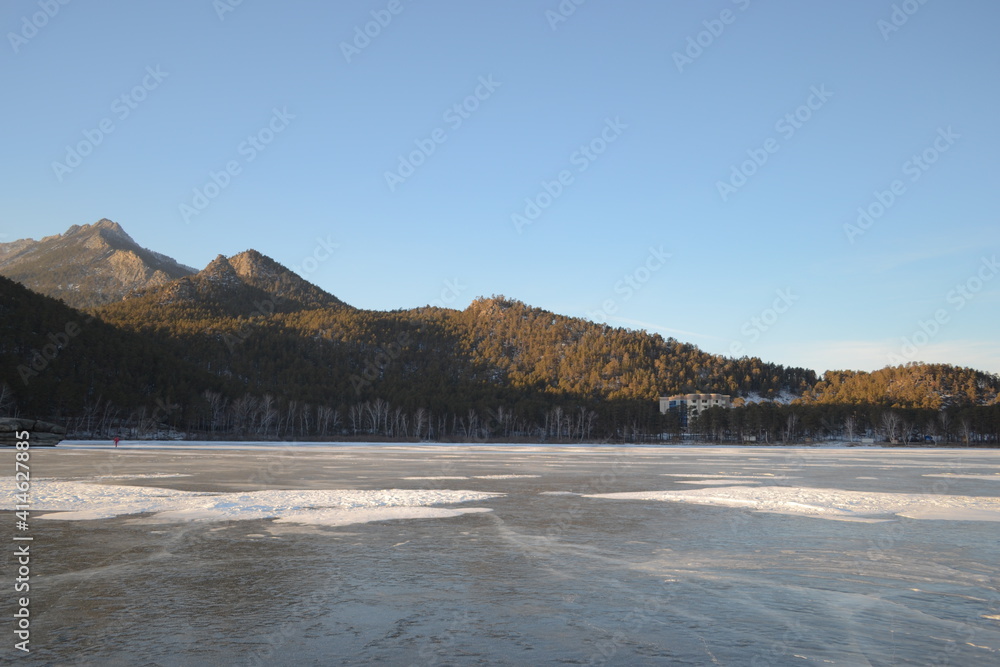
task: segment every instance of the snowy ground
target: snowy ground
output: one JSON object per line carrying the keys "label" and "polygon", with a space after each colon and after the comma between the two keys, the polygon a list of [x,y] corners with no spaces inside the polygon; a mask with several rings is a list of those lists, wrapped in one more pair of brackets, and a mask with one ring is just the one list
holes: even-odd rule
{"label": "snowy ground", "polygon": [[[22,664],[177,665],[482,664],[965,665],[1000,664],[1000,452],[977,450],[819,448],[341,445],[142,443],[78,443],[31,451],[32,653]],[[14,504],[13,472],[0,481],[10,511]],[[17,565],[8,548],[2,574],[12,583]]]}

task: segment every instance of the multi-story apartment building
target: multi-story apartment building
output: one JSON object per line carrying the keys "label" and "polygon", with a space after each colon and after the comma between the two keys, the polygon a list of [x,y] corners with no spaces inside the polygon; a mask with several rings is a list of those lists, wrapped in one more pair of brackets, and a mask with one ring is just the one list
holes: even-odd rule
{"label": "multi-story apartment building", "polygon": [[695,419],[702,410],[712,407],[730,408],[732,404],[730,395],[692,393],[692,394],[668,396],[661,396],[659,400],[660,412],[664,414],[671,410],[680,410],[682,426],[687,426],[689,420]]}

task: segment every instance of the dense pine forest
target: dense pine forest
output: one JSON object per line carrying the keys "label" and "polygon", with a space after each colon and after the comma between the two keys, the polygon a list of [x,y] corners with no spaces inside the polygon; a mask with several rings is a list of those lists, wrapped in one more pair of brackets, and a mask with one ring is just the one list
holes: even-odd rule
{"label": "dense pine forest", "polygon": [[[501,296],[478,299],[463,311],[431,307],[385,312],[354,309],[252,250],[231,258],[219,257],[202,272],[137,292],[121,301],[80,312],[0,277],[0,415],[28,415],[64,424],[77,436],[244,438],[279,440],[357,438],[362,439],[576,441],[655,441],[683,435],[680,414],[659,414],[657,396],[676,393],[717,392],[737,397],[733,410],[708,410],[687,429],[709,440],[799,443],[807,439],[872,437],[899,442],[930,436],[938,442],[997,442],[999,377],[952,366],[911,364],[870,373],[844,371],[817,378],[813,371],[768,363],[756,358],[733,359],[710,354],[674,339],[556,315]],[[767,399],[800,397],[788,405]]]}

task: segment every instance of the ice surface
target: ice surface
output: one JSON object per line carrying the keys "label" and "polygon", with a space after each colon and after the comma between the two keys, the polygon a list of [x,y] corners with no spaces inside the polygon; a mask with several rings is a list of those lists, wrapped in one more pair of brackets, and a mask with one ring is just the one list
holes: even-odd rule
{"label": "ice surface", "polygon": [[[949,450],[752,447],[401,445],[150,443],[94,444],[31,450],[31,655],[25,664],[162,665],[608,665],[1000,665],[1000,523],[993,521],[1000,489],[992,478],[924,477],[929,474],[984,475],[1000,470],[1000,452],[973,448]],[[686,501],[610,501],[596,496],[651,491],[676,493]],[[58,509],[104,516],[87,521],[35,520]],[[11,582],[18,566],[12,551],[0,567]],[[0,476],[0,491],[14,504],[9,476]],[[711,504],[691,501],[699,496],[724,498]],[[771,506],[789,514],[747,511]]]}

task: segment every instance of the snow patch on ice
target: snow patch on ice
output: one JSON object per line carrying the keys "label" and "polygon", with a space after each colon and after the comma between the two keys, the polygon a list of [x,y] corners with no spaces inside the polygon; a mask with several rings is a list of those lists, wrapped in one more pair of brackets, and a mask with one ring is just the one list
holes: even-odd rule
{"label": "snow patch on ice", "polygon": [[840,520],[865,520],[872,516],[893,514],[913,519],[1000,521],[1000,498],[930,494],[862,492],[837,489],[794,487],[759,487],[734,486],[684,491],[660,491],[596,494],[585,497],[626,500],[650,500],[741,507],[758,511]]}
{"label": "snow patch on ice", "polygon": [[683,477],[712,478],[725,479],[774,479],[775,475],[771,474],[753,475],[746,475],[735,473],[730,474],[694,473],[664,473],[660,476]]}
{"label": "snow patch on ice", "polygon": [[[225,493],[195,492],[151,487],[123,486],[67,481],[40,481],[32,485],[31,496],[32,511],[53,513],[36,515],[40,519],[71,520],[89,520],[144,513],[154,514],[148,520],[161,521],[220,521],[276,518],[293,522],[332,525],[378,520],[379,511],[384,509],[413,510],[409,512],[396,512],[400,517],[417,518],[424,516],[456,516],[463,512],[423,512],[428,506],[485,500],[505,495],[461,490],[412,490],[390,489],[368,490],[272,490]],[[14,489],[12,479],[0,481],[0,493],[8,499],[8,509],[13,509]],[[392,511],[384,516],[393,517]]]}
{"label": "snow patch on ice", "polygon": [[469,477],[462,476],[410,476],[402,478],[405,480],[465,480]]}
{"label": "snow patch on ice", "polygon": [[91,479],[103,480],[112,479],[154,479],[165,478],[188,477],[192,476],[191,474],[175,473],[148,473],[144,474],[140,473],[130,474],[108,475],[97,476]]}
{"label": "snow patch on ice", "polygon": [[473,477],[476,479],[508,479],[531,478],[537,478],[541,475],[532,475],[502,474],[498,474],[496,475],[478,475]]}
{"label": "snow patch on ice", "polygon": [[737,484],[748,485],[759,484],[760,482],[754,479],[718,478],[712,478],[714,479],[690,480],[678,480],[677,483],[682,484],[714,485],[732,485]]}
{"label": "snow patch on ice", "polygon": [[1000,474],[985,475],[946,473],[940,474],[924,474],[923,477],[935,477],[959,479],[972,479],[981,480],[1000,481]]}
{"label": "snow patch on ice", "polygon": [[449,518],[469,513],[490,512],[490,508],[479,507],[465,508],[421,507],[379,507],[349,510],[335,509],[319,509],[306,512],[296,512],[285,515],[277,519],[275,523],[292,523],[331,526],[336,526],[391,520],[430,518]]}

